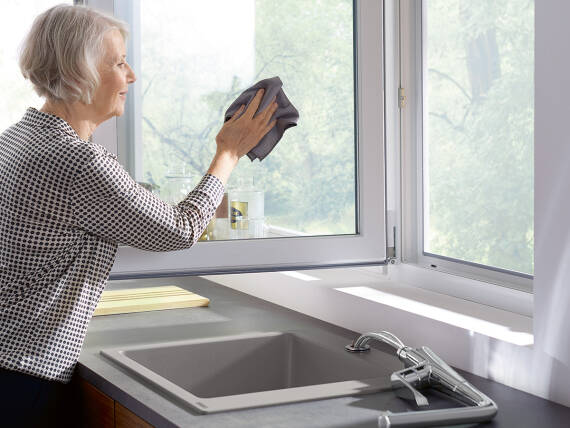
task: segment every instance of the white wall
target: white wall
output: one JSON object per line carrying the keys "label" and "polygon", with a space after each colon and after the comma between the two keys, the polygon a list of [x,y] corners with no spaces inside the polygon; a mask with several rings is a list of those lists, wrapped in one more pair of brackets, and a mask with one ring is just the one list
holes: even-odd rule
{"label": "white wall", "polygon": [[538,373],[548,380],[548,394],[557,400],[570,405],[570,186],[570,139],[568,125],[570,121],[570,27],[567,20],[570,15],[570,3],[566,0],[536,0],[535,77],[535,286],[535,310],[534,314],[535,348],[533,357]]}

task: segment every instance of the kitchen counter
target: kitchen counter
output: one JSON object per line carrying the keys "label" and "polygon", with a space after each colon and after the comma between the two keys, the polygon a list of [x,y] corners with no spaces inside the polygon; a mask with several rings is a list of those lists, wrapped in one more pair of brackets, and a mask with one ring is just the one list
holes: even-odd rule
{"label": "kitchen counter", "polygon": [[[123,405],[156,427],[239,427],[260,426],[285,427],[376,427],[380,410],[402,411],[413,409],[391,391],[350,397],[345,397],[202,415],[176,402],[140,379],[101,355],[99,351],[103,348],[237,334],[256,331],[310,330],[322,335],[333,334],[347,338],[349,344],[358,334],[267,302],[209,281],[204,277],[192,277],[186,276],[110,281],[106,290],[165,285],[175,285],[211,299],[210,307],[177,309],[95,317],[91,320],[76,372],[110,397]],[[479,425],[487,427],[534,427],[538,426],[565,427],[570,419],[570,409],[537,397],[461,371],[466,379],[495,401],[499,407],[499,413],[491,423]],[[434,407],[453,407],[451,403],[432,395],[428,396]]]}

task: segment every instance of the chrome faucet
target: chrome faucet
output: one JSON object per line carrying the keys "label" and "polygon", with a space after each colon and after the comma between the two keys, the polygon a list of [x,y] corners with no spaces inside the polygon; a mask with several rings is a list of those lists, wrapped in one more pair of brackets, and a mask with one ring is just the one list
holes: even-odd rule
{"label": "chrome faucet", "polygon": [[401,342],[401,340],[391,333],[386,331],[382,331],[378,333],[369,332],[362,335],[353,341],[352,345],[347,345],[346,349],[351,352],[362,352],[367,351],[371,348],[367,343],[372,340],[375,340],[388,345],[398,351],[406,346]]}
{"label": "chrome faucet", "polygon": [[378,421],[378,427],[385,428],[399,426],[426,426],[459,424],[480,422],[492,419],[496,415],[498,409],[495,403],[489,398],[470,384],[430,349],[424,346],[416,349],[404,345],[402,341],[390,332],[383,331],[378,333],[365,333],[344,348],[350,352],[365,352],[370,350],[369,341],[376,340],[395,350],[396,355],[404,364],[406,368],[391,374],[391,385],[399,397],[410,400],[414,400],[417,406],[422,407],[429,405],[427,398],[418,390],[431,387],[468,406],[459,408],[399,413],[393,413],[389,411],[382,411]]}

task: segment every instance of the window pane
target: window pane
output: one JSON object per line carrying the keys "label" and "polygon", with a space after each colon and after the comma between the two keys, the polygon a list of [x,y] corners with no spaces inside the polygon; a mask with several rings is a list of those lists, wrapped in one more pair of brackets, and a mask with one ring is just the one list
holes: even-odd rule
{"label": "window pane", "polygon": [[0,45],[0,95],[0,130],[3,130],[21,119],[25,111],[29,107],[40,108],[43,104],[43,100],[35,94],[30,83],[21,75],[18,63],[20,45],[27,34],[36,16],[51,7],[63,3],[72,3],[71,1],[39,0],[31,0],[23,2],[18,0],[6,0],[1,3],[0,24],[0,37],[2,41]]}
{"label": "window pane", "polygon": [[470,0],[429,0],[425,10],[427,17],[424,46],[424,252],[528,274],[533,274],[533,152],[534,84],[533,80],[534,58],[534,0],[483,0],[475,2]]}
{"label": "window pane", "polygon": [[140,40],[140,68],[138,72],[142,121],[140,141],[131,142],[140,148],[139,171],[131,171],[138,181],[152,184],[161,198],[172,203],[180,201],[206,171],[215,151],[215,137],[222,124],[224,111],[242,91],[262,79],[280,75],[285,93],[300,112],[298,126],[287,130],[279,144],[265,160],[252,162],[245,156],[230,178],[228,203],[244,213],[245,218],[231,225],[231,209],[219,212],[209,239],[255,238],[288,235],[356,234],[353,45],[353,13],[351,0],[332,0],[325,2],[249,0],[239,1],[170,1],[167,8],[162,1],[141,0],[140,11],[132,11],[131,22],[141,21],[139,34]]}

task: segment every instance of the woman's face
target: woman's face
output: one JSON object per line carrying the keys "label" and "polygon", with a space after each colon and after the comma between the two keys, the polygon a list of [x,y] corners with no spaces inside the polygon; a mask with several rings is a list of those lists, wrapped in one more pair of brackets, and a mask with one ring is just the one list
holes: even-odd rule
{"label": "woman's face", "polygon": [[95,92],[92,104],[95,110],[95,114],[100,122],[115,116],[123,115],[128,85],[136,80],[134,73],[126,61],[126,50],[124,41],[121,33],[117,30],[112,30],[107,32],[104,37],[103,44],[104,51],[102,61],[98,68],[100,76],[100,84]]}

